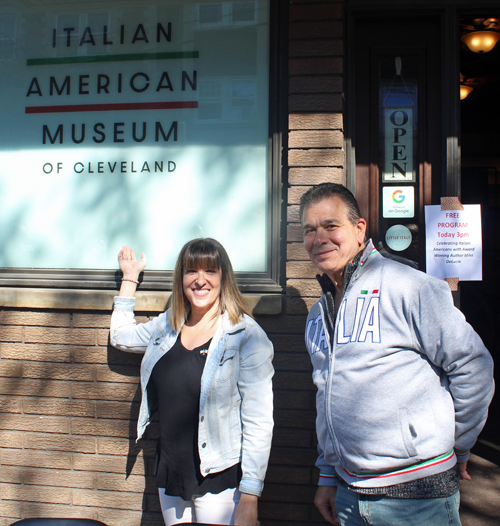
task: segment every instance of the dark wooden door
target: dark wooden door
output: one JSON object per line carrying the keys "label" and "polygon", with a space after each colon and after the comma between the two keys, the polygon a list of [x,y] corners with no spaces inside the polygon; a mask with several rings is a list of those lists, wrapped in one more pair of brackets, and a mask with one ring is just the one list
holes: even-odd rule
{"label": "dark wooden door", "polygon": [[[443,185],[443,169],[445,165],[445,141],[443,137],[443,103],[441,43],[441,17],[437,15],[396,15],[376,13],[365,17],[356,16],[351,23],[350,41],[353,52],[348,54],[349,92],[350,102],[347,109],[350,126],[348,132],[355,161],[355,192],[363,213],[369,224],[369,234],[377,245],[400,257],[414,261],[424,271],[425,250],[424,204],[438,204]],[[409,235],[408,248],[388,242],[387,230],[396,225]]]}

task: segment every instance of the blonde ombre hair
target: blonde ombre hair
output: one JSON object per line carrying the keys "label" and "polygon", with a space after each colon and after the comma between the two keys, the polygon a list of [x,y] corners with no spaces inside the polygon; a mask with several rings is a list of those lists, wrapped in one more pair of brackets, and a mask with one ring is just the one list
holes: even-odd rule
{"label": "blonde ombre hair", "polygon": [[236,324],[244,314],[250,315],[242,295],[237,286],[233,269],[229,258],[223,246],[217,241],[211,238],[196,238],[185,244],[180,253],[175,266],[173,280],[173,286],[169,319],[170,324],[174,330],[179,331],[189,316],[190,310],[190,304],[183,292],[183,277],[186,270],[206,269],[221,270],[221,291],[219,301],[219,316],[226,311],[232,324]]}

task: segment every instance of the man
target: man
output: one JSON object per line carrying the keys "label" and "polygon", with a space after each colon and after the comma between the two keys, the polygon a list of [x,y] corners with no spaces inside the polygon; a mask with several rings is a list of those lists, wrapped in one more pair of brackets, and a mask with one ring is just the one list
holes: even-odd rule
{"label": "man", "polygon": [[448,284],[379,254],[370,241],[365,241],[366,225],[354,196],[342,185],[326,183],[310,189],[301,199],[300,212],[305,247],[311,260],[324,275],[317,277],[324,293],[308,314],[306,329],[306,343],[313,366],[313,380],[317,387],[317,426],[320,478],[315,503],[328,523],[341,525],[404,526],[459,525],[459,478],[471,480],[466,470],[469,452],[485,422],[493,392],[492,359],[480,339],[453,304]]}

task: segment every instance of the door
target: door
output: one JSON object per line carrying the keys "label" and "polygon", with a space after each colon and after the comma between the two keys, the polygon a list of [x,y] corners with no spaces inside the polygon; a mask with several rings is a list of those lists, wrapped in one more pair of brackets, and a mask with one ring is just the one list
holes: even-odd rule
{"label": "door", "polygon": [[379,14],[355,18],[351,26],[351,39],[354,51],[348,63],[349,93],[354,87],[354,98],[350,97],[348,134],[352,145],[351,153],[355,159],[355,192],[363,215],[368,221],[368,233],[377,247],[423,270],[425,262],[424,205],[439,201],[442,189],[442,178],[445,156],[443,145],[442,109],[441,20],[440,15],[428,16]]}

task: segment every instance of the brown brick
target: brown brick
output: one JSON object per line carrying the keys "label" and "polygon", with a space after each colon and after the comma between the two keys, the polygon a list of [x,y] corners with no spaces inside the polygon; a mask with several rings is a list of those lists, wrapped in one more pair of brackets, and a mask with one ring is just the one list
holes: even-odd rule
{"label": "brown brick", "polygon": [[[112,473],[124,474],[126,467],[126,459],[119,456],[95,455],[86,455],[76,454],[73,456],[74,464],[74,469],[78,471]],[[138,475],[144,475],[145,471],[143,459],[139,457],[135,460],[131,474]]]}
{"label": "brown brick", "polygon": [[278,427],[282,427],[306,429],[310,429],[315,426],[316,412],[314,409],[300,410],[293,409],[293,410],[280,409],[275,411],[274,414],[275,425]]}
{"label": "brown brick", "polygon": [[315,22],[317,21],[306,21],[302,22],[291,22],[289,25],[289,40],[318,39],[341,38],[343,34],[342,22],[338,21],[333,22],[329,21]]}
{"label": "brown brick", "polygon": [[[97,519],[98,510],[94,510],[87,507],[79,507],[71,505],[36,503],[27,502],[23,504],[23,516],[28,517],[53,518],[63,517],[68,518],[88,518]],[[108,526],[112,526],[114,525],[108,524]]]}
{"label": "brown brick", "polygon": [[[2,501],[1,506],[1,510],[2,520],[5,518],[20,519],[22,515],[22,509],[21,511],[22,503],[19,501]],[[9,526],[13,524],[14,520],[8,520],[4,522],[3,521],[2,526]],[[1,485],[0,487],[0,496],[1,494]]]}
{"label": "brown brick", "polygon": [[334,182],[342,184],[345,183],[343,171],[343,167],[294,167],[289,169],[289,185],[295,185],[310,186],[326,182]]}
{"label": "brown brick", "polygon": [[[279,371],[303,371],[311,373],[312,372],[312,368],[310,360],[308,353],[304,349],[304,353],[278,353],[275,355],[273,363],[276,370]],[[310,408],[309,404],[307,407]]]}
{"label": "brown brick", "polygon": [[288,335],[293,334],[304,334],[306,317],[298,316],[257,316],[257,321],[266,332],[271,339],[275,335],[284,334]]}
{"label": "brown brick", "polygon": [[96,403],[97,418],[119,419],[123,419],[127,420],[132,418],[136,419],[139,411],[139,403],[132,404],[128,402],[104,401],[100,401]]}
{"label": "brown brick", "polygon": [[101,436],[120,437],[128,438],[131,433],[129,422],[120,420],[104,420],[82,419],[73,419],[71,422],[71,433],[77,435]]}
{"label": "brown brick", "polygon": [[289,78],[289,94],[336,93],[341,93],[343,89],[343,79],[339,76],[326,76],[311,75],[307,76],[297,76]]}
{"label": "brown brick", "polygon": [[0,430],[0,448],[8,448],[10,449],[15,448],[21,449],[23,446],[23,433],[20,432]]}
{"label": "brown brick", "polygon": [[343,107],[343,101],[341,93],[321,94],[290,94],[288,98],[289,110],[292,112],[329,112],[341,112]]}
{"label": "brown brick", "polygon": [[342,74],[343,64],[343,59],[340,57],[320,57],[316,58],[306,57],[298,57],[289,59],[289,71],[290,77],[301,75],[329,75]]}
{"label": "brown brick", "polygon": [[308,186],[293,186],[288,189],[288,193],[289,205],[295,204],[299,204],[302,196],[310,187]]}
{"label": "brown brick", "polygon": [[73,493],[73,504],[83,506],[103,507],[108,508],[114,508],[122,510],[141,510],[143,497],[142,494],[127,492],[98,491],[74,490]]}
{"label": "brown brick", "polygon": [[24,342],[29,343],[63,344],[70,345],[95,345],[96,341],[96,331],[93,329],[76,329],[66,328],[26,327],[24,334]]}
{"label": "brown brick", "polygon": [[[152,440],[141,440],[140,445],[136,443],[135,438],[117,438],[101,437],[97,439],[98,445],[98,453],[105,455],[121,455],[135,457],[141,452],[145,456],[154,458],[156,452],[156,441]],[[135,429],[135,419],[133,422]]]}
{"label": "brown brick", "polygon": [[112,510],[108,508],[98,509],[99,512],[98,519],[108,526],[136,526],[142,524],[148,526],[165,526],[162,516],[160,512],[156,513],[157,514],[127,510]]}
{"label": "brown brick", "polygon": [[289,57],[309,57],[332,56],[336,55],[341,57],[343,53],[343,41],[340,39],[332,39],[314,40],[294,40],[289,43]]}
{"label": "brown brick", "polygon": [[[274,391],[274,407],[278,409],[311,409],[311,393],[303,391],[297,392],[295,393],[287,391]],[[282,370],[288,370],[281,365],[278,368]],[[301,367],[301,370],[306,370],[306,367]],[[294,368],[289,370],[295,370]]]}
{"label": "brown brick", "polygon": [[321,294],[321,289],[316,279],[288,279],[287,282],[287,288],[286,286],[287,295],[292,296],[296,296],[317,297]]}
{"label": "brown brick", "polygon": [[304,339],[303,334],[295,334],[293,335],[273,335],[273,343],[276,354],[283,353],[288,353],[292,352],[297,353],[307,353]]}
{"label": "brown brick", "polygon": [[306,467],[273,466],[269,466],[265,479],[266,499],[267,501],[267,489],[273,484],[311,484],[310,475],[310,469]]}
{"label": "brown brick", "polygon": [[25,398],[22,403],[23,411],[26,414],[53,415],[83,417],[93,417],[96,415],[95,404],[93,401],[79,401],[59,399],[39,399]]}
{"label": "brown brick", "polygon": [[143,354],[128,353],[109,347],[83,347],[74,350],[73,355],[73,359],[75,363],[93,363],[106,364],[111,367],[115,365],[133,365],[139,369]]}
{"label": "brown brick", "polygon": [[292,261],[287,263],[286,268],[287,278],[292,279],[290,278],[303,279],[305,278],[310,279],[314,279],[318,273],[318,269],[309,261],[305,262]]}
{"label": "brown brick", "polygon": [[343,115],[340,113],[333,113],[329,114],[321,113],[301,113],[295,114],[291,113],[288,118],[290,131],[295,129],[300,130],[312,129],[311,130],[319,129],[332,130],[334,129],[343,130]]}
{"label": "brown brick", "polygon": [[103,347],[80,347],[75,349],[73,353],[73,359],[75,363],[82,363],[93,364],[97,363],[102,364],[107,363],[107,348]]}
{"label": "brown brick", "polygon": [[22,364],[19,362],[10,361],[1,359],[0,362],[0,377],[4,377],[11,378],[20,377],[22,373]]}
{"label": "brown brick", "polygon": [[10,414],[3,414],[0,420],[0,427],[5,430],[18,431],[41,431],[53,433],[67,433],[69,430],[69,419],[62,417],[38,416]]}
{"label": "brown brick", "polygon": [[287,240],[289,243],[294,242],[302,242],[303,240],[303,234],[302,227],[298,224],[289,224],[287,227]]}
{"label": "brown brick", "polygon": [[60,451],[80,453],[96,453],[96,439],[79,436],[74,436],[63,434],[28,433],[27,433],[24,437],[24,447],[27,449],[31,449],[53,451]]}
{"label": "brown brick", "polygon": [[23,376],[26,378],[34,378],[58,380],[79,381],[90,381],[94,380],[94,372],[93,368],[74,364],[61,365],[46,363],[43,364],[34,362],[33,363],[25,362],[23,366]]}
{"label": "brown brick", "polygon": [[[144,476],[129,476],[124,479],[123,474],[98,473],[95,475],[96,479],[96,489],[107,491],[120,491],[138,493],[143,493],[146,488],[146,480]],[[153,491],[156,493],[156,486]]]}
{"label": "brown brick", "polygon": [[278,447],[274,447],[271,451],[270,462],[276,465],[307,466],[312,467],[315,463],[318,455],[316,447],[306,448]]}
{"label": "brown brick", "polygon": [[96,368],[96,379],[100,382],[112,382],[133,383],[137,383],[140,378],[140,368],[135,366],[114,366],[112,371],[108,366],[102,366],[98,365]]}
{"label": "brown brick", "polygon": [[[343,166],[344,157],[343,150],[339,148],[323,148],[319,149],[315,148],[311,148],[307,149],[293,149],[289,151],[289,166]],[[289,202],[293,202],[290,198],[290,191],[293,191],[297,187],[291,187],[289,190]]]}
{"label": "brown brick", "polygon": [[103,400],[130,401],[135,400],[140,401],[140,387],[137,383],[133,384],[107,383],[77,383],[72,385],[71,386],[71,398],[76,399]]}
{"label": "brown brick", "polygon": [[299,205],[289,205],[287,208],[287,221],[290,223],[296,223],[300,222],[299,207]]}
{"label": "brown brick", "polygon": [[[44,381],[13,378],[0,378],[0,394],[5,395],[13,395],[36,396],[45,397],[43,396],[56,397],[69,397],[71,391],[71,387],[69,383],[60,382]],[[0,371],[1,369],[1,362],[0,360]]]}
{"label": "brown brick", "polygon": [[44,345],[32,344],[10,343],[2,343],[0,346],[0,355],[2,359],[37,361],[68,363],[71,361],[71,352],[72,348],[58,345]]}
{"label": "brown brick", "polygon": [[71,488],[81,488],[92,489],[94,486],[94,473],[77,472],[66,470],[60,470],[37,468],[31,468],[23,466],[2,466],[0,473],[0,481],[8,483],[44,486],[53,486]]}
{"label": "brown brick", "polygon": [[144,497],[145,506],[148,510],[152,512],[155,511],[161,511],[158,495],[159,494],[151,495],[146,494]]}
{"label": "brown brick", "polygon": [[70,313],[45,312],[35,311],[2,311],[0,314],[0,324],[5,325],[33,326],[56,327],[70,327]]}
{"label": "brown brick", "polygon": [[303,243],[292,243],[287,245],[287,260],[302,260],[304,261],[309,260],[308,257],[307,252],[304,247]]}
{"label": "brown brick", "polygon": [[[283,524],[290,525],[294,525],[299,521],[304,521],[309,526],[311,525],[308,521],[309,517],[309,507],[298,504],[290,503],[277,503],[259,502],[259,519],[278,519]],[[261,520],[262,524],[266,524],[268,523]]]}
{"label": "brown brick", "polygon": [[289,148],[343,148],[343,133],[339,130],[321,130],[317,131],[311,130],[298,130],[289,132]]}
{"label": "brown brick", "polygon": [[0,341],[5,342],[23,342],[23,328],[15,326],[0,326]]}
{"label": "brown brick", "polygon": [[58,451],[56,452],[23,450],[19,450],[2,450],[2,465],[19,466],[24,466],[40,468],[49,468],[55,470],[60,469],[67,470],[71,469],[71,454]]}
{"label": "brown brick", "polygon": [[100,314],[78,313],[73,313],[73,327],[78,328],[104,328],[109,329],[111,316],[110,314]]}
{"label": "brown brick", "polygon": [[320,20],[320,21],[337,19],[342,17],[342,6],[339,4],[334,4],[330,2],[328,3],[312,3],[305,5],[291,5],[290,10],[290,20],[293,21]]}
{"label": "brown brick", "polygon": [[0,413],[21,413],[21,402],[20,400],[8,399],[0,399]]}
{"label": "brown brick", "polygon": [[97,332],[97,344],[101,346],[107,346],[109,343],[109,329],[98,329]]}
{"label": "brown brick", "polygon": [[277,372],[273,379],[273,385],[275,389],[292,390],[304,390],[317,391],[312,381],[311,374],[306,372]]}
{"label": "brown brick", "polygon": [[315,494],[317,488],[309,484],[309,480],[305,485],[282,484],[278,485],[266,485],[267,493],[266,498],[270,501],[292,502],[297,503],[301,502],[309,504],[314,501]]}
{"label": "brown brick", "polygon": [[[280,447],[310,448],[316,446],[315,435],[315,431],[311,429],[284,428],[276,427],[273,434],[273,447]],[[307,393],[311,396],[315,397],[315,393]]]}
{"label": "brown brick", "polygon": [[293,297],[291,298],[287,298],[285,302],[285,313],[291,315],[307,315],[311,308],[318,298],[317,297],[309,298],[305,298]]}

